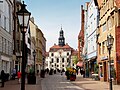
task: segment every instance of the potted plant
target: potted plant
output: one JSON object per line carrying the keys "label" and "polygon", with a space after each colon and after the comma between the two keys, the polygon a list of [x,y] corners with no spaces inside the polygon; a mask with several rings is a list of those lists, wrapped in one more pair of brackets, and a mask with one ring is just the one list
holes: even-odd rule
{"label": "potted plant", "polygon": [[36,79],[35,72],[33,68],[31,68],[27,76],[27,80],[28,84],[36,84]]}
{"label": "potted plant", "polygon": [[76,70],[73,68],[67,68],[66,70],[67,70],[66,72],[67,80],[71,79],[69,80],[71,81],[75,81],[76,77]]}

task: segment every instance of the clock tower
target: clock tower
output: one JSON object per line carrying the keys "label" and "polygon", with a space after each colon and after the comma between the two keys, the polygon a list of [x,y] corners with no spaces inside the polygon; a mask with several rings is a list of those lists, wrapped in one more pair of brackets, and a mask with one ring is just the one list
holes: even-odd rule
{"label": "clock tower", "polygon": [[65,44],[64,31],[62,30],[62,26],[59,34],[58,43],[59,46],[64,46]]}

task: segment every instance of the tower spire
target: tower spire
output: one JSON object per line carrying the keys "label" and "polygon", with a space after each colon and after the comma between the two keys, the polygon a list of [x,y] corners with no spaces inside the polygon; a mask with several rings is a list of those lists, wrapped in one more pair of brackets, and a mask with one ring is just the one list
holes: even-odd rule
{"label": "tower spire", "polygon": [[62,23],[61,25],[61,31],[62,29]]}
{"label": "tower spire", "polygon": [[64,46],[65,44],[64,31],[62,29],[62,23],[61,25],[61,29],[59,34],[58,43],[59,46]]}

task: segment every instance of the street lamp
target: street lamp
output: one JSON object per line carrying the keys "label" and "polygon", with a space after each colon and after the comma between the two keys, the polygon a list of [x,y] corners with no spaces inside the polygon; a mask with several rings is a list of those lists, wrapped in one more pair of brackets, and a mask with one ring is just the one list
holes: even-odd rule
{"label": "street lamp", "polygon": [[111,57],[110,59],[111,51],[111,47],[112,49],[114,39],[112,35],[111,37],[111,33],[108,37],[107,35],[107,42],[106,43],[109,54],[109,73],[110,81],[109,79],[110,86],[110,90],[112,90],[112,84],[111,71]]}
{"label": "street lamp", "polygon": [[22,35],[23,40],[22,51],[22,73],[21,77],[22,75],[21,80],[21,90],[25,90],[25,63],[26,61],[25,56],[26,58],[25,53],[25,33],[26,33],[29,22],[30,17],[31,13],[27,11],[26,6],[24,3],[24,0],[22,6],[21,4],[21,8],[17,13],[17,15],[20,27]]}
{"label": "street lamp", "polygon": [[34,76],[35,74],[35,61],[36,51],[34,49],[33,53],[34,61]]}

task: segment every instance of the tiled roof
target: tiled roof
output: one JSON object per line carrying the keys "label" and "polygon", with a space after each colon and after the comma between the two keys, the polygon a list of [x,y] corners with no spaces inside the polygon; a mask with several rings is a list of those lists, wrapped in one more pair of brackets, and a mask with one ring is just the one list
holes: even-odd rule
{"label": "tiled roof", "polygon": [[68,50],[72,50],[74,48],[72,48],[67,44],[63,46],[56,45],[52,46],[49,51],[55,51],[61,49],[65,50],[64,51]]}
{"label": "tiled roof", "polygon": [[78,51],[76,50],[75,49],[72,53],[73,56],[77,56],[78,55]]}

